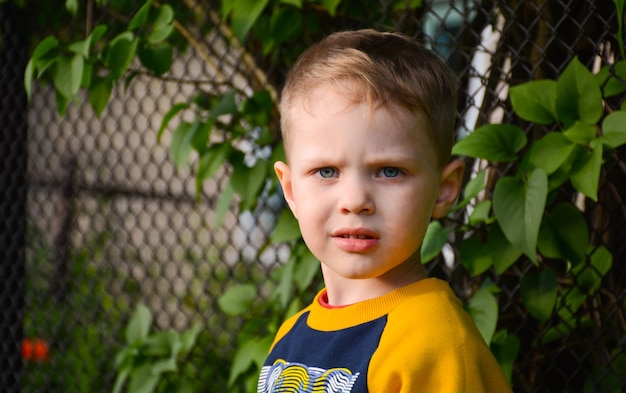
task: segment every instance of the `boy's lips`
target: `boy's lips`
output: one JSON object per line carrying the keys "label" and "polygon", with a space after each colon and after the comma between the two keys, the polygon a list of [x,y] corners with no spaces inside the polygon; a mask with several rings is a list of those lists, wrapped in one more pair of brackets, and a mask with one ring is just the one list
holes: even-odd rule
{"label": "boy's lips", "polygon": [[332,239],[337,246],[341,249],[348,252],[365,252],[373,250],[378,245],[381,237],[375,232],[365,228],[343,228],[337,230],[332,233]]}

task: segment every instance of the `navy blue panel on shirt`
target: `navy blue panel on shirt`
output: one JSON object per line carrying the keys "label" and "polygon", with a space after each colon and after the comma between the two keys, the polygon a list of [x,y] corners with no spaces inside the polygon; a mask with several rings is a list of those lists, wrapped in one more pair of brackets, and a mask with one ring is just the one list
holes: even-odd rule
{"label": "navy blue panel on shirt", "polygon": [[367,373],[371,357],[378,347],[381,336],[387,321],[387,316],[359,325],[338,331],[319,331],[311,328],[305,323],[310,313],[306,312],[298,319],[294,326],[275,346],[266,361],[262,371],[259,383],[259,393],[290,392],[322,392],[363,393],[367,392]]}

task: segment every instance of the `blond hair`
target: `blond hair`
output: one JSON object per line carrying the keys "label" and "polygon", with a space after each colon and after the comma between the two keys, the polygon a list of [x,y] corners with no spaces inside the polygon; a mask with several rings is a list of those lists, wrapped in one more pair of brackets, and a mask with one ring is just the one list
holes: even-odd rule
{"label": "blond hair", "polygon": [[426,121],[426,131],[436,150],[441,165],[447,164],[454,141],[454,131],[456,111],[456,78],[447,66],[436,54],[410,38],[398,33],[385,33],[367,29],[333,33],[304,52],[290,70],[281,94],[280,111],[283,137],[288,138],[291,109],[307,97],[317,87],[331,84],[345,92],[347,86],[353,88],[347,91],[356,103],[364,102],[372,108],[383,107],[388,110],[401,110],[418,119]]}

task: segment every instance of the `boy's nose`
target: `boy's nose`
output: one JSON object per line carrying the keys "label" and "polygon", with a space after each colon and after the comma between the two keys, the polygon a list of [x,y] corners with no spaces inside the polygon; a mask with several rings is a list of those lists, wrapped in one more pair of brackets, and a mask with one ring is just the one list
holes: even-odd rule
{"label": "boy's nose", "polygon": [[375,205],[369,185],[366,180],[357,178],[349,179],[343,178],[343,186],[340,190],[339,201],[339,208],[342,214],[372,214],[375,210]]}

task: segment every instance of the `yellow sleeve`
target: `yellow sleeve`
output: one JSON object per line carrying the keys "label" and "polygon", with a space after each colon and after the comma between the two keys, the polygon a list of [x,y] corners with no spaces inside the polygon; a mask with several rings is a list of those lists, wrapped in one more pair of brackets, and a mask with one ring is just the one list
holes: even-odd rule
{"label": "yellow sleeve", "polygon": [[370,393],[410,393],[414,392],[427,393],[503,393],[512,392],[497,362],[470,317],[463,309],[456,299],[445,300],[434,298],[422,304],[409,303],[391,312],[377,351],[373,356],[368,371],[368,384]]}

